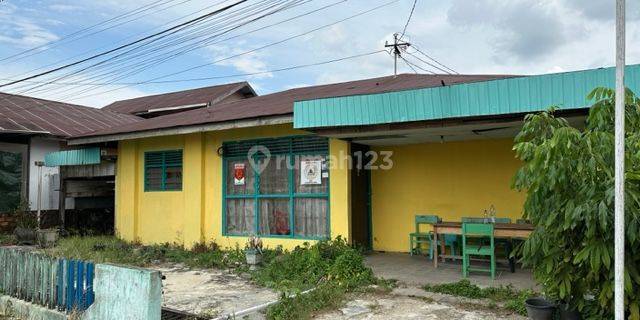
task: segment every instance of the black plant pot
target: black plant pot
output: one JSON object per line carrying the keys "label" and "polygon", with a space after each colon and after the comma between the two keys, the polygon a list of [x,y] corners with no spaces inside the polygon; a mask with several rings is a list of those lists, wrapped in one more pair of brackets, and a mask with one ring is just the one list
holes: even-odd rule
{"label": "black plant pot", "polygon": [[525,305],[527,312],[528,318],[534,320],[551,320],[553,319],[556,308],[555,304],[541,297],[531,298],[525,301]]}
{"label": "black plant pot", "polygon": [[558,306],[560,318],[560,320],[581,320],[581,318],[580,313],[576,310],[572,309],[569,305],[565,304],[562,304]]}
{"label": "black plant pot", "polygon": [[36,243],[36,230],[32,229],[24,228],[20,227],[16,227],[14,230],[14,234],[16,237],[17,241],[19,244],[28,245],[32,245]]}

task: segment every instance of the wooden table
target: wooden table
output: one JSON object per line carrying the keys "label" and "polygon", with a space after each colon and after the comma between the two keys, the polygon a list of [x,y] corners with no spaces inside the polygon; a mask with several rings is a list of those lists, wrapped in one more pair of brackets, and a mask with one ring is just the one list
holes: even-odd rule
{"label": "wooden table", "polygon": [[[530,224],[500,223],[494,223],[494,238],[515,238],[526,239],[534,231],[534,225]],[[462,222],[442,222],[433,225],[433,229],[434,243],[437,243],[439,234],[449,234],[462,235]],[[441,241],[440,250],[442,253],[442,258],[444,262],[445,241]],[[435,269],[438,267],[438,259],[439,255],[436,248],[436,254],[433,260]]]}

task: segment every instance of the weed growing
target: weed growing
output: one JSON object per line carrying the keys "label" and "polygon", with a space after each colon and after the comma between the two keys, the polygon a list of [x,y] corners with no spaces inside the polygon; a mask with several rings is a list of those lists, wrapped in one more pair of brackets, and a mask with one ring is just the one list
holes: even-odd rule
{"label": "weed growing", "polygon": [[425,285],[422,289],[431,292],[446,294],[474,299],[489,299],[494,306],[498,302],[503,303],[506,309],[521,315],[526,315],[526,310],[524,305],[524,301],[529,298],[537,294],[532,290],[517,290],[510,285],[505,286],[481,288],[475,285],[471,284],[469,280],[464,279],[454,283],[450,283],[433,285]]}

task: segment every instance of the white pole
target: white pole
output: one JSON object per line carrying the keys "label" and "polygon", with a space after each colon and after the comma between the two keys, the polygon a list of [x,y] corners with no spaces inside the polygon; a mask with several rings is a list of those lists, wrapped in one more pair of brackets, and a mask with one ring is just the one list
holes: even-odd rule
{"label": "white pole", "polygon": [[624,209],[624,161],[625,147],[624,143],[625,119],[625,92],[624,79],[625,57],[625,0],[616,0],[616,85],[615,108],[615,203],[614,232],[615,241],[614,244],[615,253],[614,272],[614,307],[616,320],[624,320],[625,309],[624,304],[624,281],[625,235],[624,220],[625,216]]}
{"label": "white pole", "polygon": [[41,209],[42,181],[42,163],[38,161],[36,161],[36,165],[38,169],[37,172],[38,176],[37,193],[37,225],[38,223],[37,230],[41,229],[40,228],[41,222]]}

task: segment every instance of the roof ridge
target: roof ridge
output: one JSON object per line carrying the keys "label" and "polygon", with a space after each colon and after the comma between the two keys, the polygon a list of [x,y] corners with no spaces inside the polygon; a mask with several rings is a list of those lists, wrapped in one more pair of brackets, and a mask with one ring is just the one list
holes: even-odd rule
{"label": "roof ridge", "polygon": [[216,85],[194,88],[183,90],[174,91],[154,94],[150,95],[146,95],[127,99],[117,100],[101,108],[101,109],[105,109],[117,103],[139,99],[149,98],[156,97],[164,95],[187,92],[197,90],[217,87],[234,86],[247,86],[251,87],[247,81],[238,81],[240,82],[235,82]]}

